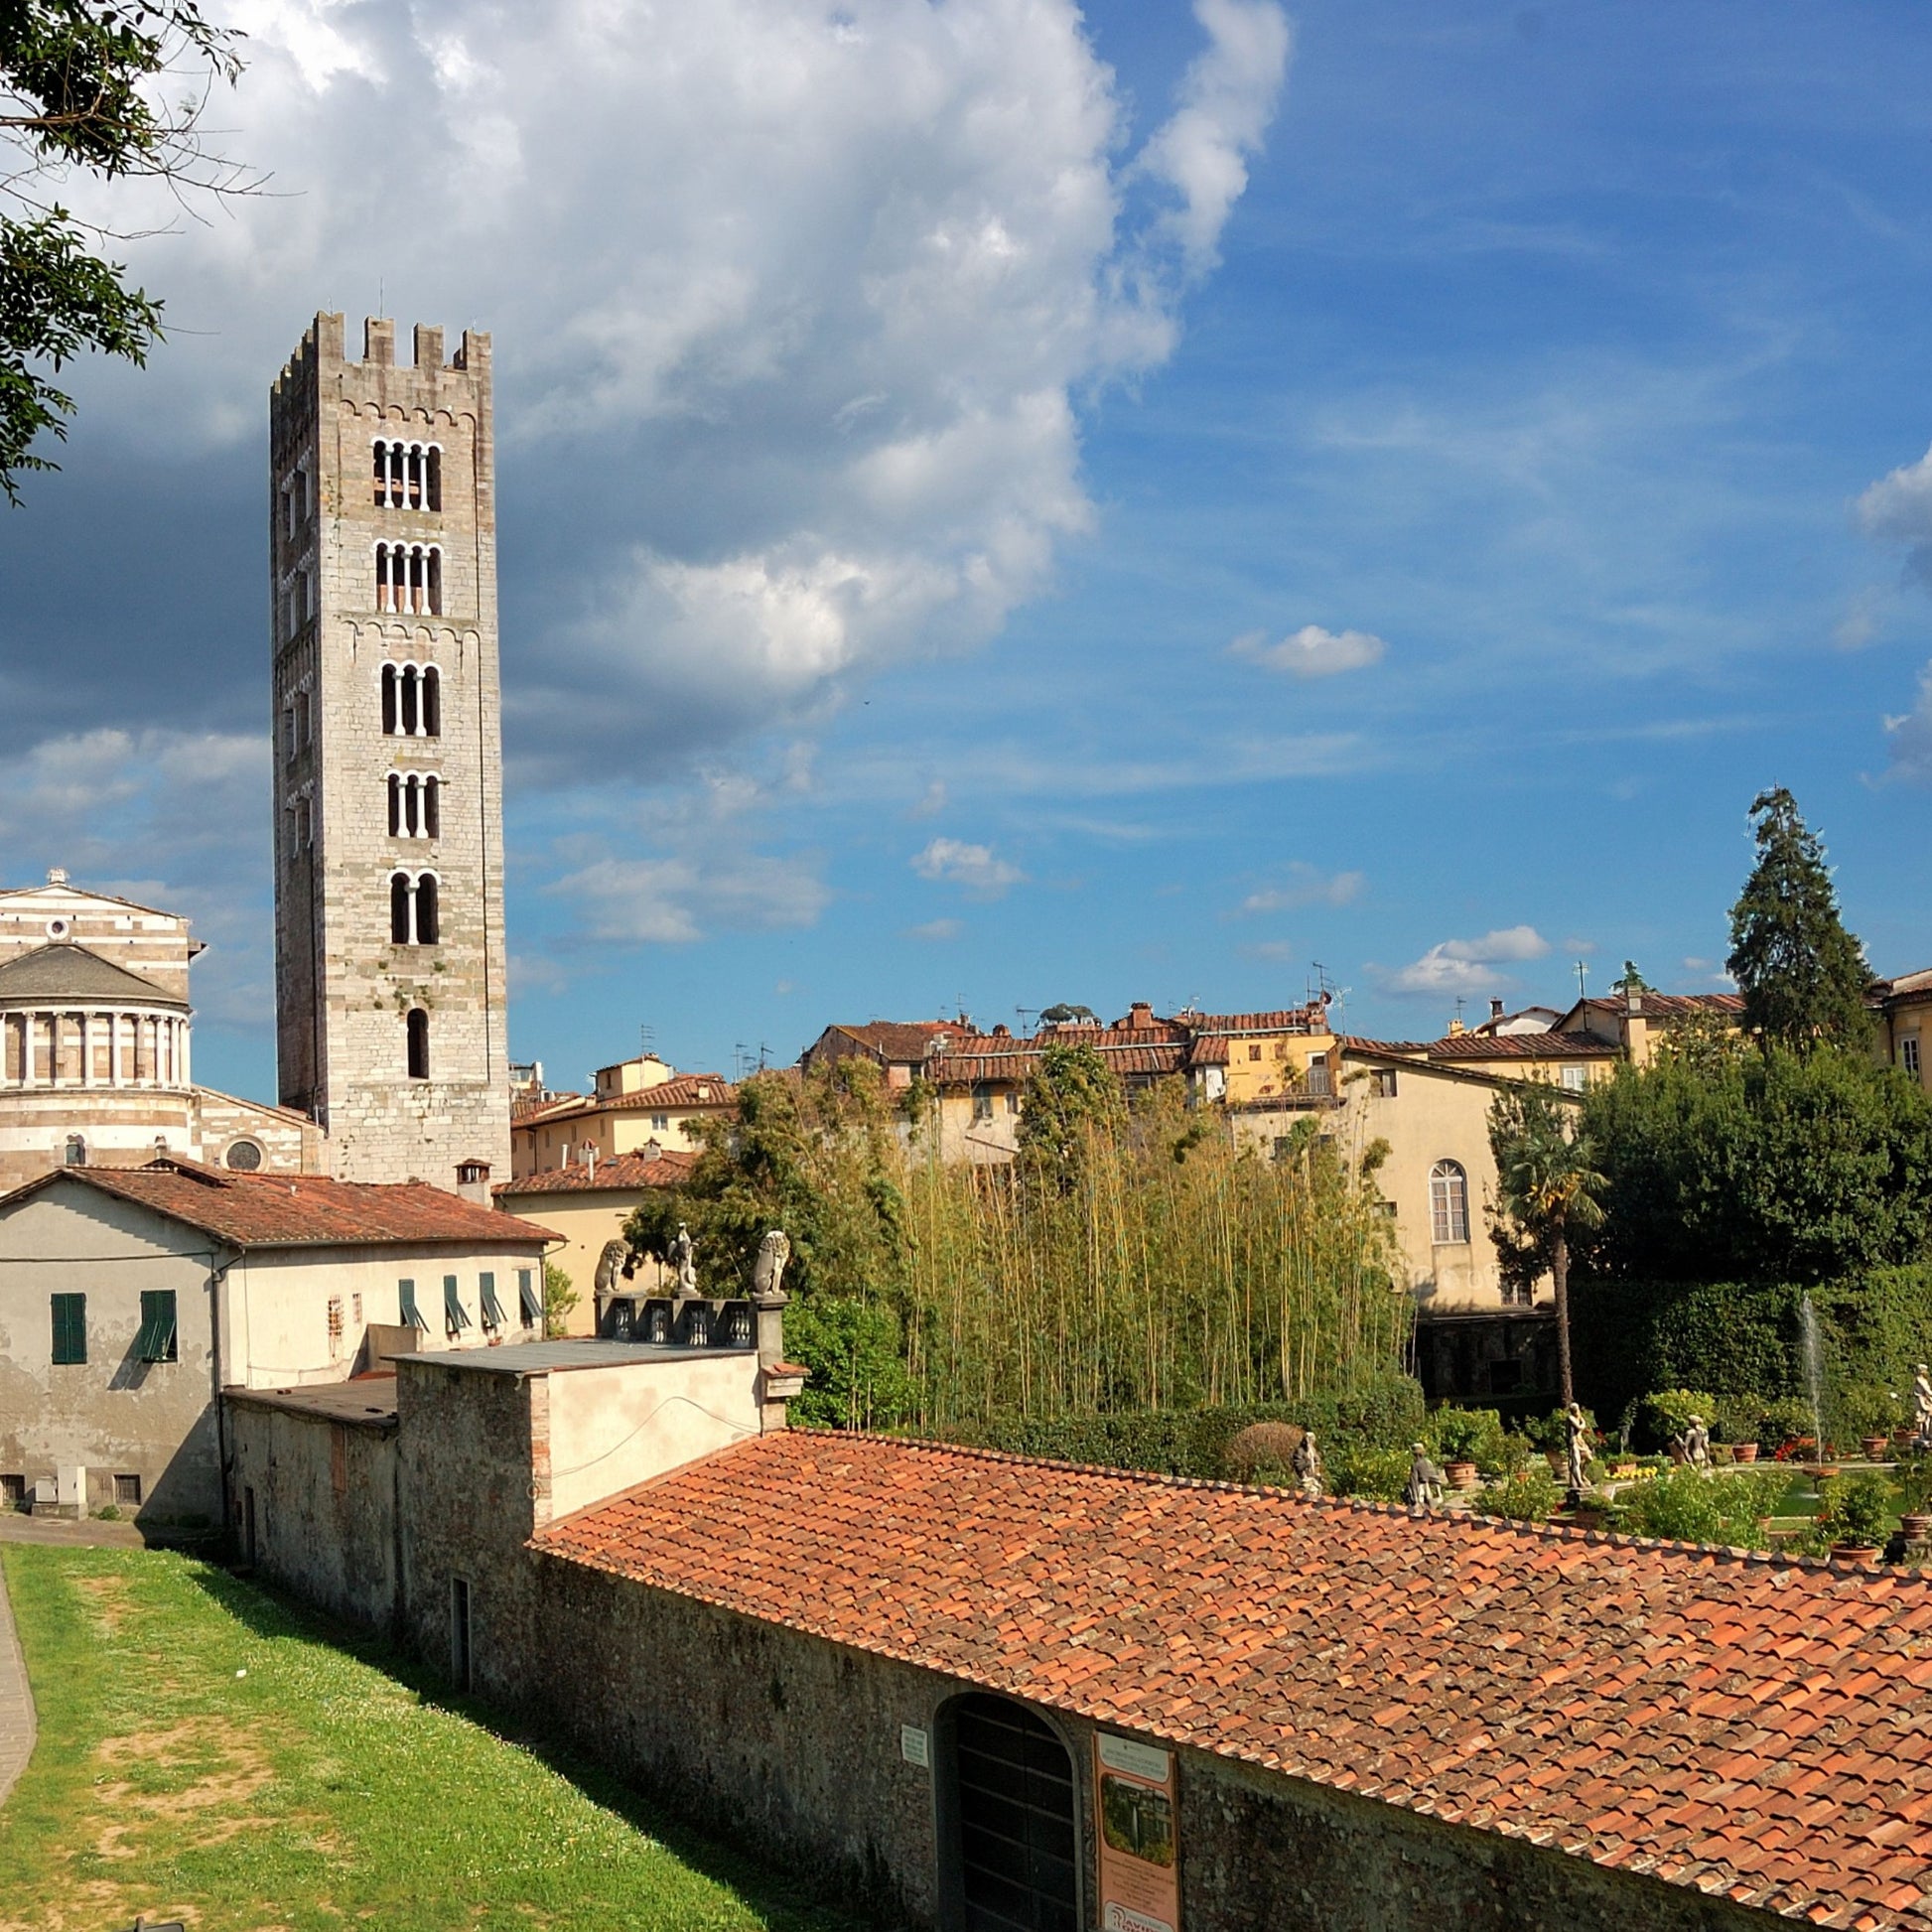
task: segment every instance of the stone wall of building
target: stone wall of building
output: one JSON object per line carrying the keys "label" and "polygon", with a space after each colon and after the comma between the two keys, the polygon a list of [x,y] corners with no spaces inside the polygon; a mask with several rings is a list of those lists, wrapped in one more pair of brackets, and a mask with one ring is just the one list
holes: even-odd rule
{"label": "stone wall of building", "polygon": [[[241,1509],[244,1542],[252,1519],[254,1548],[240,1551],[267,1580],[344,1619],[397,1629],[401,1628],[400,1570],[396,1530],[396,1432],[393,1413],[352,1421],[318,1410],[303,1411],[260,1395],[229,1391],[226,1400],[233,1493]],[[370,1385],[388,1399],[387,1384]]]}
{"label": "stone wall of building", "polygon": [[[477,1158],[509,1173],[491,391],[488,337],[466,331],[460,352],[446,364],[441,330],[417,328],[413,365],[396,365],[392,324],[368,322],[362,361],[345,359],[341,316],[320,316],[276,385],[271,403],[279,1076],[282,1101],[324,1121],[332,1173],[346,1179],[423,1178],[451,1186],[458,1162]],[[436,545],[440,556],[440,614],[379,611],[375,551],[385,543]],[[376,503],[371,462],[378,439],[437,450],[442,505]],[[383,666],[434,668],[440,681],[439,732],[384,733]],[[391,879],[397,872],[437,879],[439,938],[432,944],[391,942]],[[387,795],[390,773],[437,777],[441,791],[437,837],[392,836]],[[427,1014],[429,1073],[410,1077],[407,1029],[412,1009]]]}

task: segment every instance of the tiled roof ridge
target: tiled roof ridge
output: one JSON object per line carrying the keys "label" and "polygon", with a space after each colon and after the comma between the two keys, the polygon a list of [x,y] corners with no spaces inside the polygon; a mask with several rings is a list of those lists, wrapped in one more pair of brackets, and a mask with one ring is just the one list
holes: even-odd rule
{"label": "tiled roof ridge", "polygon": [[[822,1440],[870,1443],[892,1448],[966,1456],[992,1463],[1047,1467],[1066,1473],[1117,1478],[1177,1489],[1248,1493],[1282,1497],[1311,1508],[1348,1509],[1358,1513],[1438,1521],[1462,1527],[1516,1533],[1542,1540],[1565,1540],[1656,1551],[1669,1555],[1706,1555],[1789,1568],[1829,1572],[1866,1572],[1870,1565],[1734,1546],[1648,1537],[1603,1529],[1487,1515],[1474,1510],[1419,1509],[1405,1503],[1325,1494],[1312,1500],[1287,1485],[1246,1483],[1230,1478],[1189,1477],[1170,1472],[1082,1462],[928,1438],[902,1437],[877,1431],[843,1430],[816,1425],[791,1424],[787,1433]],[[1909,1578],[1922,1584],[1932,1583],[1927,1571],[1912,1568]],[[1894,1582],[1906,1581],[1903,1569]]]}

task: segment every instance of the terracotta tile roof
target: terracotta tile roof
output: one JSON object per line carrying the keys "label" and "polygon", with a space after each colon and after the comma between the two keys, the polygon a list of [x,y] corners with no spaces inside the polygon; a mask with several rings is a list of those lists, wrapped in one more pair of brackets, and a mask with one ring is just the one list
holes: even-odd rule
{"label": "terracotta tile roof", "polygon": [[789,1431],[745,1443],[547,1528],[532,1546],[557,1557],[1095,1720],[1817,1923],[1932,1929],[1932,1884],[1922,1822],[1932,1814],[1932,1583],[1912,1571],[1859,1571],[1610,1536],[1346,1504],[869,1438]]}
{"label": "terracotta tile roof", "polygon": [[1869,993],[1870,999],[1875,1002],[1895,1001],[1915,1003],[1932,996],[1932,969],[1922,969],[1890,979],[1874,981]]}
{"label": "terracotta tile roof", "polygon": [[656,1187],[675,1187],[687,1180],[699,1158],[696,1153],[666,1152],[653,1157],[639,1151],[600,1160],[594,1165],[583,1163],[537,1173],[496,1185],[491,1192],[499,1202],[506,1197],[551,1193],[559,1194]]}
{"label": "terracotta tile roof", "polygon": [[[987,1082],[1024,1082],[1038,1069],[1043,1042],[1029,1037],[995,1042],[981,1035],[973,1045],[996,1049],[937,1055],[924,1068],[925,1077],[937,1086],[947,1087]],[[1161,1040],[1147,1031],[1083,1030],[1078,1043],[1092,1046],[1118,1075],[1124,1078],[1173,1074],[1182,1069],[1187,1049],[1184,1039]]]}
{"label": "terracotta tile roof", "polygon": [[551,1093],[542,1095],[513,1094],[511,1102],[511,1120],[514,1125],[528,1125],[544,1117],[554,1110],[560,1110],[581,1103],[583,1096],[575,1093]]}
{"label": "terracotta tile roof", "polygon": [[956,1020],[904,1023],[876,1021],[857,1026],[837,1025],[827,1028],[820,1041],[806,1051],[812,1054],[827,1035],[838,1035],[854,1042],[882,1063],[915,1063],[925,1060],[937,1035],[965,1038],[976,1036],[972,1028]]}
{"label": "terracotta tile roof", "polygon": [[[1641,995],[1641,1018],[1652,1021],[1668,1022],[1696,1013],[1739,1014],[1744,1006],[1741,995],[1730,993],[1675,995],[1646,992]],[[1625,1013],[1625,1000],[1620,996],[1615,998],[1593,997],[1581,1004],[1592,1013],[1614,1021]],[[1565,1018],[1574,1018],[1580,1009],[1573,1007]]]}
{"label": "terracotta tile roof", "polygon": [[1363,1036],[1341,1036],[1337,1043],[1344,1053],[1369,1053],[1414,1058],[1428,1055],[1431,1041],[1401,1041],[1381,1040]]}
{"label": "terracotta tile roof", "polygon": [[1202,1035],[1195,1037],[1190,1043],[1187,1056],[1188,1065],[1198,1066],[1227,1064],[1230,1058],[1228,1037],[1224,1035]]}
{"label": "terracotta tile roof", "polygon": [[1178,1022],[1197,1034],[1325,1034],[1328,1030],[1326,1010],[1318,1006],[1221,1015],[1185,1014],[1177,1017]]}
{"label": "terracotta tile roof", "polygon": [[49,1185],[78,1184],[143,1205],[240,1248],[337,1245],[411,1245],[442,1242],[524,1246],[563,1238],[550,1230],[425,1183],[348,1183],[322,1176],[233,1173],[175,1158],[137,1169],[62,1168],[0,1197],[0,1210]]}
{"label": "terracotta tile roof", "polygon": [[1446,1036],[1428,1043],[1426,1050],[1431,1060],[1549,1059],[1569,1060],[1584,1057],[1615,1057],[1622,1051],[1616,1043],[1586,1033],[1537,1033],[1493,1035],[1468,1033]]}
{"label": "terracotta tile roof", "polygon": [[736,1093],[733,1084],[717,1073],[678,1074],[650,1087],[590,1102],[586,1110],[600,1112],[667,1112],[706,1106],[721,1106],[735,1103]]}

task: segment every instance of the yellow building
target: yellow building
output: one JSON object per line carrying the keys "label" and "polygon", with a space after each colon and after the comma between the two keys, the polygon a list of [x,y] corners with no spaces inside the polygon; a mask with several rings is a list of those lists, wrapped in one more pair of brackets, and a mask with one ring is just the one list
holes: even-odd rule
{"label": "yellow building", "polygon": [[732,1084],[716,1073],[677,1073],[665,1061],[646,1055],[599,1069],[592,1095],[566,1094],[520,1106],[512,1112],[512,1180],[596,1160],[609,1161],[654,1147],[665,1152],[693,1152],[702,1146],[702,1123],[736,1116],[736,1093]]}
{"label": "yellow building", "polygon": [[[594,1285],[599,1260],[608,1242],[621,1238],[625,1221],[650,1191],[683,1185],[698,1161],[692,1153],[664,1153],[648,1150],[549,1169],[502,1184],[494,1189],[495,1206],[509,1214],[527,1218],[533,1208],[540,1211],[542,1226],[560,1237],[562,1245],[549,1251],[548,1263],[563,1270],[579,1300],[565,1320],[568,1334],[587,1335],[595,1330]],[[659,1263],[641,1260],[630,1289],[654,1292],[665,1285],[665,1271]]]}
{"label": "yellow building", "polygon": [[1872,1001],[1879,1025],[1874,1049],[1884,1063],[1897,1066],[1914,1078],[1928,1091],[1932,1091],[1932,968],[1877,982],[1872,989]]}

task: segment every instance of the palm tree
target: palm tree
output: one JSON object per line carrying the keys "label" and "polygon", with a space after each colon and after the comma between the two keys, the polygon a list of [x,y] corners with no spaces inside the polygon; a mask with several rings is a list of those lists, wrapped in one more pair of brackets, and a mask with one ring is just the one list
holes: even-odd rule
{"label": "palm tree", "polygon": [[1488,1133],[1498,1174],[1497,1243],[1507,1266],[1534,1278],[1546,1263],[1554,1279],[1562,1403],[1567,1407],[1574,1399],[1568,1297],[1571,1232],[1590,1232],[1605,1218],[1597,1195],[1608,1183],[1593,1168],[1591,1145],[1575,1131],[1574,1108],[1547,1085],[1528,1083],[1499,1092],[1490,1110]]}

